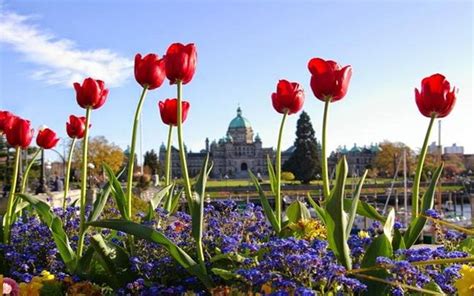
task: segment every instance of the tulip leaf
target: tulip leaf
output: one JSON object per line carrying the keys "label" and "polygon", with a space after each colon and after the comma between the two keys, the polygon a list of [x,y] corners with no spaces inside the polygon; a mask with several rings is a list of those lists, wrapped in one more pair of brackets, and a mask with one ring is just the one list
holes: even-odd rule
{"label": "tulip leaf", "polygon": [[275,194],[276,194],[276,190],[278,185],[278,180],[277,180],[275,171],[271,160],[269,155],[267,155],[267,168],[269,175],[269,179],[272,193]]}
{"label": "tulip leaf", "polygon": [[132,218],[128,216],[126,197],[121,184],[118,179],[115,175],[113,171],[108,165],[104,164],[104,168],[108,178],[111,190],[112,195],[116,201],[117,207],[121,214],[124,219],[129,220]]}
{"label": "tulip leaf", "polygon": [[129,265],[129,257],[125,250],[119,246],[111,243],[106,242],[100,234],[92,235],[90,242],[92,247],[96,252],[98,261],[102,266],[108,275],[107,277],[109,281],[113,286],[117,288],[121,286],[121,282],[130,282],[125,279],[133,280],[131,279],[134,277],[133,273],[130,273],[128,269]]}
{"label": "tulip leaf", "polygon": [[[426,211],[433,208],[434,204],[434,199],[436,188],[437,183],[441,175],[444,166],[443,162],[436,170],[426,191],[423,195],[421,205],[421,209],[420,213],[424,216]],[[418,239],[426,223],[426,218],[422,216],[412,217],[412,220],[404,236],[404,240],[406,248],[410,248]]]}
{"label": "tulip leaf", "polygon": [[336,171],[336,183],[331,192],[325,204],[326,212],[327,210],[326,222],[329,246],[334,253],[339,262],[348,269],[352,269],[352,264],[350,254],[350,250],[346,239],[347,219],[347,215],[344,211],[343,206],[345,182],[346,182],[348,169],[346,158],[344,156],[338,163]]}
{"label": "tulip leaf", "polygon": [[94,255],[95,252],[93,247],[91,246],[90,245],[82,256],[77,262],[75,267],[74,274],[84,277],[90,273],[91,271],[91,263],[93,259]]}
{"label": "tulip leaf", "polygon": [[384,225],[383,230],[384,233],[391,243],[392,243],[393,237],[393,231],[395,220],[395,210],[392,208],[389,213],[387,217],[386,221]]}
{"label": "tulip leaf", "polygon": [[289,223],[297,223],[301,220],[306,220],[311,219],[311,215],[308,209],[305,204],[300,201],[295,201],[286,209],[286,214],[288,218]]}
{"label": "tulip leaf", "polygon": [[[384,232],[374,239],[367,249],[361,263],[361,268],[367,268],[371,267],[376,266],[376,261],[377,257],[385,257],[390,258],[393,254],[392,244]],[[367,295],[375,296],[380,295],[386,295],[380,292],[387,290],[387,285],[385,284],[373,281],[366,281],[367,288]],[[388,278],[389,274],[385,269],[374,270],[365,272],[365,274],[382,279]]]}
{"label": "tulip leaf", "polygon": [[325,225],[326,225],[326,211],[322,207],[317,204],[311,196],[309,192],[307,195],[307,198],[309,202],[314,209],[316,213],[316,214]]}
{"label": "tulip leaf", "polygon": [[265,214],[270,223],[277,234],[280,233],[281,229],[281,225],[279,224],[277,220],[274,212],[270,205],[270,204],[258,180],[254,174],[249,170],[249,174],[259,194],[260,201],[262,205]]}
{"label": "tulip leaf", "polygon": [[[98,219],[102,212],[108,200],[109,195],[112,191],[112,187],[110,182],[106,184],[104,189],[103,189],[98,197],[95,201],[93,206],[92,211],[88,218],[88,222],[94,221]],[[118,173],[117,177],[118,179],[122,175],[125,170],[125,168]],[[104,169],[105,171],[105,166]]]}
{"label": "tulip leaf", "polygon": [[216,275],[220,277],[225,280],[231,280],[240,278],[240,276],[228,270],[217,268],[212,268],[211,271]]}
{"label": "tulip leaf", "polygon": [[363,184],[364,184],[366,176],[367,176],[368,170],[365,170],[365,171],[358,184],[356,190],[352,199],[351,209],[348,213],[348,222],[346,230],[346,239],[348,239],[354,224],[355,218],[357,213],[357,209],[359,205],[359,199]]}
{"label": "tulip leaf", "polygon": [[148,213],[147,214],[145,218],[145,220],[150,221],[153,219],[155,210],[159,205],[164,197],[167,196],[171,198],[174,186],[174,184],[169,184],[171,185],[166,186],[156,193],[154,195],[149,201]]}
{"label": "tulip leaf", "polygon": [[406,249],[404,239],[401,233],[398,229],[394,229],[394,235],[392,243],[393,250],[397,250],[402,249],[400,250]]}
{"label": "tulip leaf", "polygon": [[207,180],[208,176],[212,169],[212,165],[213,164],[209,165],[209,154],[207,154],[203,162],[202,167],[195,186],[195,194],[193,194],[193,203],[191,215],[192,219],[192,234],[196,242],[202,244],[203,227],[204,215],[204,205],[206,185]]}
{"label": "tulip leaf", "polygon": [[[359,200],[357,205],[357,209],[356,212],[358,215],[382,222],[385,222],[385,217],[380,214],[374,207],[366,202]],[[352,207],[352,203],[353,201],[354,200],[345,198],[344,201],[344,207],[345,211],[350,212]]]}
{"label": "tulip leaf", "polygon": [[70,245],[67,235],[63,227],[61,219],[55,215],[48,204],[32,196],[24,194],[18,194],[19,197],[26,201],[35,209],[43,223],[47,225],[51,232],[52,236],[57,248],[60,255],[63,261],[70,271],[74,271],[75,267],[74,267],[76,260],[76,256]]}
{"label": "tulip leaf", "polygon": [[213,284],[211,278],[201,270],[200,266],[183,250],[178,246],[167,238],[164,234],[144,225],[138,224],[130,221],[119,219],[110,219],[108,220],[96,221],[88,223],[90,226],[106,228],[124,232],[132,235],[136,238],[145,240],[156,243],[164,247],[173,258],[192,275],[197,276],[206,287],[211,287]]}

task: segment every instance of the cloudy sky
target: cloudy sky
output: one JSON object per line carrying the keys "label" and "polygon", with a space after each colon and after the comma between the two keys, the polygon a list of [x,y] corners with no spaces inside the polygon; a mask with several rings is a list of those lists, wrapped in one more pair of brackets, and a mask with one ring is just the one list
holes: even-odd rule
{"label": "cloudy sky", "polygon": [[[76,103],[72,83],[88,76],[104,80],[111,90],[106,105],[92,114],[92,135],[104,135],[112,141],[125,148],[130,140],[132,118],[141,89],[133,78],[133,58],[135,54],[152,52],[162,55],[172,42],[195,43],[198,50],[198,65],[195,77],[184,89],[184,96],[192,105],[185,127],[186,142],[193,152],[203,148],[205,138],[218,139],[224,135],[239,103],[244,115],[252,124],[254,131],[259,133],[265,146],[276,146],[277,131],[281,117],[272,109],[270,97],[278,80],[283,78],[301,83],[306,91],[305,110],[310,114],[318,139],[320,135],[323,104],[314,97],[309,86],[307,63],[312,56],[333,59],[344,65],[349,64],[353,66],[353,76],[346,99],[331,105],[329,121],[329,148],[333,149],[340,145],[367,145],[385,140],[404,142],[416,150],[420,148],[428,122],[418,111],[414,99],[414,88],[419,86],[422,78],[438,72],[443,74],[459,89],[457,105],[449,117],[443,119],[442,141],[445,146],[456,143],[465,147],[466,152],[474,153],[473,59],[473,1],[262,1],[257,4],[253,1],[114,1],[110,0],[88,1],[10,1],[0,0],[0,109],[6,109],[31,120],[35,127],[45,124],[58,131],[61,137],[65,137],[65,123],[70,113],[79,115],[85,113]],[[175,88],[165,83],[160,89],[149,92],[143,114],[143,150],[156,149],[166,140],[167,128],[160,122],[157,101],[175,96]],[[297,115],[292,115],[288,121],[284,134],[284,147],[290,146],[294,140]]]}

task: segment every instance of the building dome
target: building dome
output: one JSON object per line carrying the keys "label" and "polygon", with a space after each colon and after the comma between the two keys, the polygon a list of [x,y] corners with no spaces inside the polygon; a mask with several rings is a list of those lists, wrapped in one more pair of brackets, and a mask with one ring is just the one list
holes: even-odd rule
{"label": "building dome", "polygon": [[238,107],[237,110],[237,116],[233,119],[232,120],[229,125],[229,129],[240,128],[250,128],[251,126],[250,122],[245,118],[242,115],[242,111],[240,107]]}

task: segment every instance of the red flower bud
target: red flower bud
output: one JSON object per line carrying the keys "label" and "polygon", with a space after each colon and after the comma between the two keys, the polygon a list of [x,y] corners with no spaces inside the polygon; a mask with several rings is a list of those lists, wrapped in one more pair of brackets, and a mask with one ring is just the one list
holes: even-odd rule
{"label": "red flower bud", "polygon": [[448,115],[454,107],[456,100],[456,94],[457,90],[454,86],[451,90],[450,84],[442,74],[435,74],[431,76],[423,79],[421,85],[421,91],[415,88],[415,93],[416,103],[421,113],[426,117],[430,117],[435,113],[437,118],[442,118]]}
{"label": "red flower bud", "polygon": [[15,117],[11,126],[6,132],[7,140],[10,145],[14,147],[20,147],[24,149],[28,148],[32,140],[34,134],[34,130],[31,127],[30,121],[23,119],[19,117]]}
{"label": "red flower bud", "polygon": [[7,132],[7,130],[11,128],[13,122],[16,116],[10,112],[6,111],[0,111],[0,135]]}
{"label": "red flower bud", "polygon": [[86,118],[84,117],[77,117],[73,115],[70,115],[69,120],[69,122],[66,122],[66,130],[69,137],[72,138],[82,139],[84,136],[85,129],[86,123]]}
{"label": "red flower bud", "polygon": [[[160,114],[163,122],[166,124],[176,126],[178,122],[177,119],[177,99],[166,99],[164,102],[160,101],[158,105],[159,105]],[[185,101],[182,101],[182,122],[186,121],[188,111],[190,106],[189,102]]]}
{"label": "red flower bud", "polygon": [[175,84],[180,80],[183,84],[187,84],[192,79],[195,72],[197,57],[196,49],[194,44],[190,44],[184,45],[180,43],[173,43],[168,49],[165,56],[165,60],[166,76],[170,80],[170,84]]}
{"label": "red flower bud", "polygon": [[147,86],[149,90],[155,89],[161,86],[165,78],[165,70],[164,59],[159,59],[159,56],[155,54],[149,54],[142,58],[141,54],[136,54],[135,59],[135,64],[134,68],[135,78],[138,83],[143,87]]}
{"label": "red flower bud", "polygon": [[288,112],[288,115],[296,113],[302,109],[304,101],[304,91],[300,87],[298,83],[294,82],[290,82],[286,80],[279,80],[277,87],[277,91],[272,94],[272,103],[274,108],[277,112],[282,113]]}
{"label": "red flower bud", "polygon": [[93,109],[97,109],[101,107],[105,103],[109,90],[105,88],[104,82],[100,80],[95,80],[91,78],[86,78],[83,82],[82,87],[78,82],[74,83],[74,87],[76,91],[76,98],[79,105],[83,108],[87,108],[91,107]]}
{"label": "red flower bud", "polygon": [[45,149],[50,149],[55,147],[59,140],[59,139],[54,131],[48,128],[43,128],[39,130],[36,140],[37,145],[42,148]]}
{"label": "red flower bud", "polygon": [[314,94],[319,100],[326,101],[327,97],[333,102],[340,100],[346,95],[352,73],[352,69],[349,65],[342,68],[334,61],[328,60],[328,61],[318,58],[312,58],[308,64],[308,68],[312,75],[310,84]]}

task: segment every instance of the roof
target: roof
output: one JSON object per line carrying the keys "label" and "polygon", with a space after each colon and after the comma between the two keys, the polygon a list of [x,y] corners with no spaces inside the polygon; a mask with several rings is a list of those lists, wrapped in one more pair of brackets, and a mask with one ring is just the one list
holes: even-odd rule
{"label": "roof", "polygon": [[249,121],[245,118],[242,115],[242,111],[240,107],[238,107],[237,110],[237,116],[233,119],[231,121],[229,125],[229,129],[238,128],[246,128],[251,127],[251,125]]}

